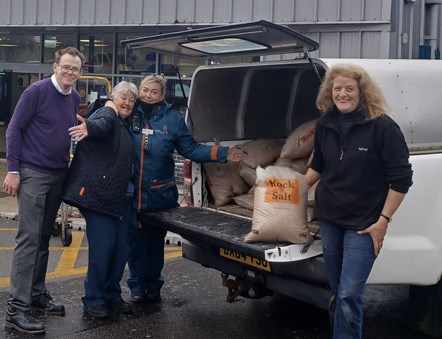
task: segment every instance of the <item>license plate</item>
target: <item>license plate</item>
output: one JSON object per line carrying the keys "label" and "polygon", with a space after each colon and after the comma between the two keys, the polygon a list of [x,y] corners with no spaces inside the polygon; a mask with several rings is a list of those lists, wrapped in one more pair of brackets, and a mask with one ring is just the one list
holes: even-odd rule
{"label": "license plate", "polygon": [[245,255],[231,250],[223,249],[225,248],[220,248],[220,254],[221,256],[241,263],[246,264],[253,267],[258,268],[265,271],[271,272],[271,270],[270,263],[267,261],[262,259],[258,259],[251,256]]}

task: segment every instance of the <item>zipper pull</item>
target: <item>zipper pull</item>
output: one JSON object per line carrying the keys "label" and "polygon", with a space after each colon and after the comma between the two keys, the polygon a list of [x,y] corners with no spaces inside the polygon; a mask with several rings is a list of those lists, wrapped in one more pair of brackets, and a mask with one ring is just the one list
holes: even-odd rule
{"label": "zipper pull", "polygon": [[342,160],[343,158],[344,150],[342,147],[341,150],[340,159],[338,160]]}

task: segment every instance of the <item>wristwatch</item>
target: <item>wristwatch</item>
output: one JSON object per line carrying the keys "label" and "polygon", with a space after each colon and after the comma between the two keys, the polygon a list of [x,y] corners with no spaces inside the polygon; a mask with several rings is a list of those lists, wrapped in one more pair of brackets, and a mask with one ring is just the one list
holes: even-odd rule
{"label": "wristwatch", "polygon": [[381,213],[380,216],[386,219],[388,222],[389,224],[392,220],[392,218],[385,215],[386,214]]}

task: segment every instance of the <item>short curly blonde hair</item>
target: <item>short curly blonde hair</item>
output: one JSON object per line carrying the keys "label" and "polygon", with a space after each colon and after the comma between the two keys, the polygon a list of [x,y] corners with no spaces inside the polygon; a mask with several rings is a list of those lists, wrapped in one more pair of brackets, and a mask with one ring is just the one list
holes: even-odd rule
{"label": "short curly blonde hair", "polygon": [[358,84],[360,95],[359,109],[360,108],[368,120],[372,120],[384,114],[388,114],[389,108],[380,87],[362,67],[348,63],[341,63],[333,66],[327,71],[324,80],[320,87],[316,102],[316,106],[322,114],[326,114],[333,110],[335,107],[333,100],[332,91],[334,79],[338,76],[344,76],[355,80]]}

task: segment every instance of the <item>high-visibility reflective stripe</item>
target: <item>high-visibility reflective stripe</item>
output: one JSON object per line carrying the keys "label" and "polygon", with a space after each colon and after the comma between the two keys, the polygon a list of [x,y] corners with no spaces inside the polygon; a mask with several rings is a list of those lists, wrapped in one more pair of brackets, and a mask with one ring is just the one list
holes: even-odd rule
{"label": "high-visibility reflective stripe", "polygon": [[217,160],[217,154],[219,147],[218,145],[214,145],[211,150],[211,160]]}

